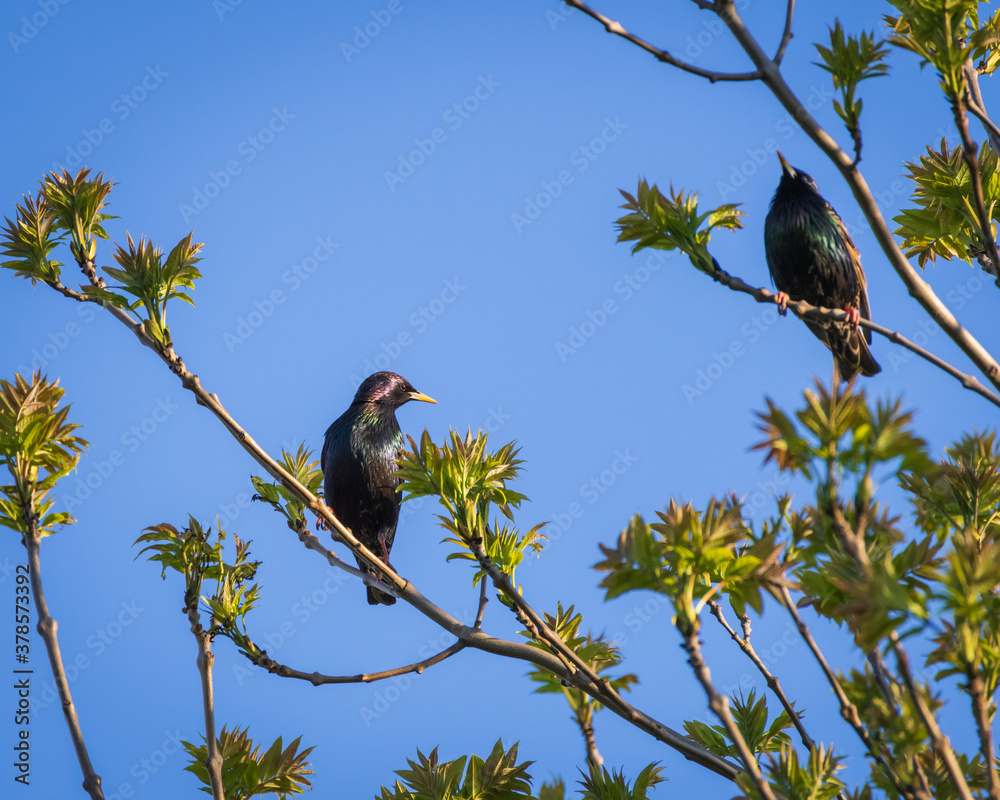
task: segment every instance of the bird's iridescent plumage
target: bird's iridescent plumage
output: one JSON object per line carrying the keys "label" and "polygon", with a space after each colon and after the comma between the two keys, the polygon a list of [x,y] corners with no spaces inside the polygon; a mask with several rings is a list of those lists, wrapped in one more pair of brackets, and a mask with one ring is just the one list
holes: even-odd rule
{"label": "bird's iridescent plumage", "polygon": [[[399,515],[400,497],[397,491],[396,458],[403,445],[403,437],[395,415],[396,408],[411,400],[437,402],[416,391],[408,381],[393,372],[377,372],[361,383],[350,407],[327,430],[321,457],[324,479],[325,501],[339,520],[373,553],[388,564]],[[369,586],[367,590],[369,604],[394,604],[396,598]],[[358,565],[363,571],[372,572],[359,558]]]}
{"label": "bird's iridescent plumage", "polygon": [[[837,309],[856,310],[861,318],[870,320],[870,310],[866,281],[858,252],[842,220],[832,207],[819,193],[815,183],[809,175],[790,166],[780,154],[782,176],[765,223],[764,237],[767,262],[775,287],[794,300],[803,300],[813,305]],[[829,347],[833,354],[840,379],[847,381],[858,373],[869,377],[882,370],[868,349],[872,335],[847,321],[806,321],[811,331]]]}

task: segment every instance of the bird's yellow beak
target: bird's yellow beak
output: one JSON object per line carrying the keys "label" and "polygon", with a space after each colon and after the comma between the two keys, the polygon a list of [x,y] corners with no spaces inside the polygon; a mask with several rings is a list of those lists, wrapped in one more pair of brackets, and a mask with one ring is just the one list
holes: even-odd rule
{"label": "bird's yellow beak", "polygon": [[437,404],[437,401],[430,397],[422,393],[418,392],[411,392],[408,397],[409,400],[413,400]]}
{"label": "bird's yellow beak", "polygon": [[776,153],[782,166],[782,169],[785,174],[791,177],[795,177],[796,173],[795,169],[788,163],[780,151],[776,151]]}

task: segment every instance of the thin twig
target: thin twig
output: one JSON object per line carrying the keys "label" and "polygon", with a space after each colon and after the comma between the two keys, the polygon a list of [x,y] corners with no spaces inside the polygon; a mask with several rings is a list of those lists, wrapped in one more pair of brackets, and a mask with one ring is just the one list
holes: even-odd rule
{"label": "thin twig", "polygon": [[710,707],[722,723],[730,739],[734,744],[747,771],[751,777],[760,795],[767,800],[776,800],[769,784],[763,776],[754,756],[742,735],[728,707],[728,698],[716,691],[711,680],[710,671],[702,655],[696,626],[690,625],[687,630],[682,631],[685,649],[688,654],[690,664],[708,697]]}
{"label": "thin twig", "polygon": [[786,16],[785,25],[780,44],[773,60],[776,65],[780,65],[787,46],[793,37],[792,27],[794,12],[795,0],[788,0],[786,12]]}
{"label": "thin twig", "polygon": [[990,720],[989,701],[986,696],[984,683],[979,668],[974,664],[969,664],[966,669],[970,696],[972,700],[972,707],[977,726],[980,743],[980,750],[988,777],[989,795],[992,800],[1000,800],[1000,775],[997,770],[993,736]]}
{"label": "thin twig", "polygon": [[985,104],[979,87],[979,73],[970,60],[966,62],[964,68],[969,94],[966,100],[969,110],[981,122],[993,148],[994,152],[1000,154],[1000,129],[987,114]]}
{"label": "thin twig", "polygon": [[840,704],[841,715],[856,733],[872,757],[880,764],[895,787],[906,797],[919,797],[923,800],[932,800],[929,794],[919,793],[915,788],[905,785],[891,764],[892,754],[885,744],[877,745],[861,720],[856,706],[849,700],[840,683],[798,611],[787,587],[781,585],[778,589],[780,600],[795,622],[797,629],[819,665]]}
{"label": "thin twig", "polygon": [[722,81],[748,81],[761,79],[760,71],[742,73],[729,73],[709,71],[687,63],[678,59],[665,50],[660,49],[628,31],[618,22],[610,19],[579,0],[564,0],[566,4],[576,8],[602,24],[607,31],[623,38],[651,54],[661,62],[669,64],[687,72],[706,78],[711,82]]}
{"label": "thin twig", "polygon": [[709,605],[712,614],[719,622],[764,677],[768,686],[778,699],[797,731],[804,746],[811,751],[815,748],[815,742],[807,732],[801,721],[799,713],[795,710],[782,689],[779,681],[770,671],[758,655],[752,645],[748,636],[741,637],[730,625],[726,619],[721,605],[715,601],[711,601]]}
{"label": "thin twig", "polygon": [[[986,252],[993,265],[1000,266],[1000,257],[990,215],[986,209],[982,184],[982,178],[978,163],[978,148],[971,136],[965,111],[965,103],[963,98],[957,98],[953,105],[953,115],[963,143],[963,158],[969,171],[973,194],[974,206]],[[1000,287],[1000,275],[995,280]]]}
{"label": "thin twig", "polygon": [[207,755],[204,765],[207,771],[214,800],[226,800],[223,790],[222,768],[223,760],[219,750],[215,728],[213,679],[212,672],[214,657],[211,648],[212,643],[210,634],[201,625],[196,595],[191,601],[185,611],[190,623],[190,629],[196,640],[198,649],[196,662],[201,679],[205,725],[205,736]]}
{"label": "thin twig", "polygon": [[917,687],[910,669],[908,656],[903,648],[895,631],[891,631],[890,636],[891,646],[896,657],[900,675],[915,706],[931,738],[934,748],[941,757],[951,780],[963,800],[973,800],[973,796],[966,782],[964,775],[948,739],[941,731],[932,712],[928,707]]}
{"label": "thin twig", "polygon": [[[909,350],[958,380],[963,387],[979,394],[1000,408],[1000,396],[991,391],[973,376],[962,372],[949,363],[911,341],[897,332],[869,320],[862,319],[858,322],[862,326]],[[777,305],[777,295],[764,288],[752,286],[722,269],[716,261],[716,270],[709,276],[729,289],[749,294],[761,303],[772,303]],[[787,307],[800,318],[825,319],[847,321],[846,311],[814,306],[804,301],[789,300]]]}
{"label": "thin twig", "polygon": [[27,551],[30,583],[34,602],[38,617],[37,630],[44,641],[60,701],[84,780],[83,788],[93,800],[104,800],[101,777],[94,771],[84,740],[79,720],[70,690],[57,638],[58,623],[49,612],[42,584],[40,564],[40,547],[41,537],[38,530],[38,515],[34,512],[33,504],[29,502],[22,507],[23,515],[29,528],[23,539]]}
{"label": "thin twig", "polygon": [[427,659],[404,666],[373,673],[361,673],[353,675],[330,676],[318,672],[308,673],[294,669],[275,661],[262,652],[256,656],[244,652],[245,657],[256,665],[278,676],[306,681],[315,686],[335,684],[362,683],[369,683],[387,679],[410,673],[422,674],[426,669],[439,663],[465,649],[467,644],[460,640],[444,650]]}

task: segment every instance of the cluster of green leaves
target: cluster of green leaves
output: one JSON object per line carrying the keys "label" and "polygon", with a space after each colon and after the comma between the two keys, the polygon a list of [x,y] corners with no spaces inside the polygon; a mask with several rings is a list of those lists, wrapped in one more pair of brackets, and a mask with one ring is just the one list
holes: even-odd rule
{"label": "cluster of green leaves", "polygon": [[[417,761],[407,759],[409,768],[395,771],[400,779],[390,789],[383,785],[376,800],[536,800],[532,791],[532,779],[527,769],[535,762],[517,762],[517,742],[507,751],[499,740],[486,760],[476,755],[463,756],[451,761],[440,762],[436,748],[427,756],[417,750]],[[621,772],[614,772],[591,764],[587,773],[582,773],[581,788],[577,795],[578,800],[647,800],[650,791],[663,780],[661,767],[652,763],[642,770],[632,785]],[[560,778],[540,785],[537,800],[565,800],[565,784]]]}
{"label": "cluster of green leaves", "polygon": [[734,204],[724,205],[701,214],[697,211],[697,193],[675,192],[671,186],[669,199],[661,193],[655,184],[651,188],[644,179],[639,181],[636,197],[620,189],[626,201],[621,207],[631,212],[615,221],[619,228],[618,242],[634,241],[632,253],[647,248],[670,250],[677,249],[689,256],[693,265],[702,272],[712,274],[718,266],[708,250],[712,230],[716,228],[731,230],[742,228],[740,218],[744,213]]}
{"label": "cluster of green leaves", "polygon": [[[973,265],[973,260],[987,252],[975,209],[972,177],[964,159],[961,145],[951,150],[943,138],[939,152],[928,145],[927,155],[919,157],[919,163],[907,163],[908,177],[915,183],[911,199],[916,207],[903,209],[893,220],[901,226],[894,232],[901,237],[907,258],[917,256],[921,268],[939,256],[947,260],[961,260]],[[992,220],[1000,221],[1000,159],[985,141],[978,154],[978,166],[986,210]]]}
{"label": "cluster of green leaves", "polygon": [[[755,756],[765,753],[776,752],[790,744],[790,737],[783,731],[793,724],[787,712],[783,710],[769,725],[766,697],[762,694],[758,699],[755,690],[751,689],[746,699],[741,692],[730,699],[730,711],[744,741]],[[684,722],[684,728],[690,738],[710,751],[723,757],[737,757],[739,752],[724,726],[717,725],[710,726],[697,720]]]}
{"label": "cluster of green leaves", "polygon": [[834,101],[835,110],[844,122],[854,141],[856,157],[860,159],[861,143],[859,120],[863,104],[855,95],[858,84],[863,80],[888,74],[888,65],[881,63],[888,53],[884,42],[875,40],[874,33],[862,33],[859,38],[845,35],[839,19],[830,30],[830,47],[815,45],[823,62],[816,64],[831,74],[834,88],[841,90],[841,99]]}
{"label": "cluster of green leaves", "polygon": [[[410,449],[402,451],[397,462],[400,490],[406,493],[405,499],[423,496],[435,496],[448,513],[438,516],[439,524],[451,535],[444,540],[461,548],[448,556],[448,560],[459,559],[472,561],[480,565],[473,578],[473,586],[486,575],[474,550],[480,545],[491,561],[514,582],[515,570],[529,551],[540,553],[544,538],[539,532],[545,523],[538,524],[522,535],[513,524],[513,513],[527,497],[507,487],[508,482],[515,480],[520,470],[519,450],[510,442],[494,452],[487,449],[488,435],[479,431],[474,437],[470,429],[465,437],[451,429],[449,440],[441,446],[434,444],[428,432],[424,431],[419,444],[409,437]],[[501,523],[493,511],[499,511],[507,521]]]}
{"label": "cluster of green leaves", "polygon": [[[146,543],[136,558],[151,550],[148,560],[161,564],[161,577],[165,577],[168,569],[178,572],[185,578],[185,609],[191,608],[202,598],[213,617],[212,635],[218,632],[228,636],[245,636],[245,616],[254,606],[259,598],[259,587],[256,583],[248,587],[244,585],[253,578],[260,562],[249,560],[249,544],[234,535],[236,557],[233,564],[226,563],[223,556],[223,543],[228,534],[219,526],[213,542],[212,529],[203,527],[193,516],[189,516],[188,525],[181,532],[168,523],[147,527],[134,544]],[[207,599],[201,595],[204,579],[216,580],[216,592]],[[237,622],[242,629],[242,635],[237,628]]]}
{"label": "cluster of green leaves", "polygon": [[[307,526],[304,504],[283,486],[252,475],[251,481],[257,494],[253,498],[267,503],[285,517],[288,527],[297,532]],[[282,465],[291,475],[313,495],[322,497],[323,474],[318,460],[311,460],[312,451],[306,449],[305,444],[301,444],[294,455],[282,450]]]}
{"label": "cluster of green leaves", "polygon": [[[564,609],[559,602],[556,615],[544,614],[545,624],[596,673],[605,677],[617,692],[630,691],[631,686],[639,682],[638,677],[631,673],[612,677],[606,673],[620,664],[622,660],[621,650],[612,642],[605,641],[603,634],[595,637],[589,631],[585,636],[579,631],[584,615],[575,612],[574,605]],[[560,693],[565,697],[572,711],[574,720],[581,730],[592,728],[594,714],[604,706],[580,689],[565,684],[558,676],[547,670],[539,668],[528,673],[530,679],[541,685],[534,691],[538,693]],[[548,649],[545,645],[534,640],[530,632],[522,631],[522,635],[532,640],[531,644],[541,649]]]}
{"label": "cluster of green leaves", "polygon": [[997,590],[1000,573],[1000,451],[995,434],[975,434],[965,437],[947,450],[947,457],[929,472],[904,476],[903,486],[911,493],[919,526],[928,534],[949,538],[951,546],[934,587],[934,596],[944,613],[938,623],[944,627],[935,637],[936,647],[928,661],[945,665],[937,678],[957,673],[966,678],[964,689],[970,691],[970,684],[978,680],[982,685],[979,690],[989,701],[989,717],[995,712],[994,696],[1000,680],[1000,595]]}
{"label": "cluster of green leaves", "polygon": [[964,69],[967,62],[978,58],[987,64],[996,65],[996,53],[1000,40],[997,34],[997,15],[980,25],[978,0],[888,0],[900,12],[898,17],[886,15],[885,20],[894,33],[888,38],[891,43],[920,57],[922,64],[932,64],[939,75],[942,90],[953,105],[960,102],[967,88],[967,81]]}
{"label": "cluster of green leaves", "polygon": [[[170,332],[166,324],[166,307],[169,300],[177,298],[193,306],[194,302],[183,289],[194,290],[194,280],[202,276],[194,264],[201,260],[197,255],[203,245],[193,242],[193,233],[190,233],[171,250],[164,261],[162,250],[143,237],[136,243],[127,233],[127,249],[118,245],[114,257],[121,268],[103,267],[104,271],[119,283],[108,288],[92,286],[83,288],[87,294],[133,311],[142,306],[147,312],[142,325],[146,334],[163,348],[171,344]],[[130,301],[120,293],[131,295],[136,300]]]}
{"label": "cluster of green leaves", "polygon": [[80,456],[89,443],[73,434],[80,426],[67,420],[70,406],[58,407],[65,391],[36,372],[30,383],[18,373],[12,382],[0,379],[0,465],[7,468],[13,483],[0,485],[0,524],[26,535],[33,529],[37,536],[53,534],[56,525],[63,525],[76,521],[66,512],[52,512],[54,501],[49,495],[60,479],[75,469]]}
{"label": "cluster of green leaves", "polygon": [[94,267],[97,239],[109,239],[101,223],[114,217],[104,212],[113,184],[100,174],[91,180],[89,170],[83,168],[75,177],[66,172],[48,174],[35,198],[24,197],[24,205],[17,205],[16,220],[7,219],[0,235],[4,255],[11,258],[2,265],[26,279],[55,283],[60,279],[62,263],[51,258],[52,249],[67,239],[74,258],[90,281],[82,291],[95,299],[132,311],[144,308],[143,329],[163,349],[172,343],[166,323],[166,307],[169,300],[176,298],[195,305],[186,290],[194,289],[194,281],[202,275],[195,266],[202,245],[193,242],[193,233],[181,240],[164,259],[162,250],[141,236],[138,244],[127,234],[127,248],[118,247],[114,257],[121,268],[103,267],[104,272],[119,284],[107,287],[103,278],[97,278]]}
{"label": "cluster of green leaves", "polygon": [[443,762],[439,761],[437,747],[427,756],[417,750],[417,761],[406,759],[410,769],[396,770],[399,778],[391,789],[382,785],[378,800],[515,800],[519,798],[531,798],[531,777],[527,770],[533,762],[517,763],[517,742],[507,751],[499,740],[486,760],[476,755]]}
{"label": "cluster of green leaves", "polygon": [[761,589],[780,579],[774,537],[770,535],[753,540],[742,515],[739,502],[733,497],[721,502],[712,497],[705,512],[699,512],[689,503],[680,507],[672,498],[666,512],[657,512],[659,523],[647,524],[638,513],[620,535],[614,548],[600,545],[604,558],[594,568],[608,573],[599,585],[606,589],[606,600],[630,591],[648,589],[665,594],[673,603],[676,625],[684,633],[698,629],[700,611],[721,592],[727,594],[736,612],[742,615],[747,604],[759,612],[762,608]]}
{"label": "cluster of green leaves", "polygon": [[72,255],[82,265],[92,263],[96,253],[96,240],[109,238],[101,223],[114,217],[103,212],[112,183],[104,180],[103,172],[91,181],[89,169],[83,169],[74,177],[64,170],[61,174],[53,172],[40,182],[40,188],[34,198],[24,196],[24,205],[17,204],[15,221],[6,218],[6,226],[2,232],[3,254],[13,259],[2,263],[22,278],[52,283],[58,281],[63,263],[50,258],[51,251],[68,236]]}
{"label": "cluster of green leaves", "polygon": [[944,541],[934,533],[912,539],[898,527],[898,518],[890,518],[887,509],[874,500],[876,471],[898,476],[930,469],[925,442],[911,431],[912,413],[902,411],[900,402],[878,402],[874,409],[868,405],[864,392],[847,390],[834,396],[818,383],[817,390],[805,392],[806,405],[792,417],[768,400],[768,411],[759,415],[765,440],[756,446],[783,471],[800,474],[815,484],[815,502],[797,511],[790,524],[790,539],[783,563],[794,574],[804,595],[800,605],[812,605],[822,616],[847,624],[865,653],[909,619],[926,620],[932,580]]}
{"label": "cluster of green leaves", "polygon": [[[314,748],[310,747],[299,752],[300,736],[284,748],[281,736],[262,754],[249,736],[247,728],[228,731],[224,726],[218,737],[218,748],[223,761],[222,767],[223,793],[227,800],[248,800],[253,797],[273,794],[282,800],[296,794],[302,794],[312,785],[307,776],[314,774],[307,759]],[[208,756],[206,744],[198,746],[185,741],[183,745],[192,761],[184,768],[198,777],[202,784],[201,791],[213,794],[205,765]]]}

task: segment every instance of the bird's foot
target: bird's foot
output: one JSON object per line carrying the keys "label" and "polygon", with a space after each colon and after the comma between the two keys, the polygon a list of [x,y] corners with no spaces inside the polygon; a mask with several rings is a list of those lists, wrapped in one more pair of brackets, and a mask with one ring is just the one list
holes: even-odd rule
{"label": "bird's foot", "polygon": [[779,312],[783,317],[787,311],[787,306],[790,299],[789,295],[783,291],[779,291],[775,296]]}
{"label": "bird's foot", "polygon": [[860,314],[858,309],[853,307],[847,307],[844,309],[847,316],[848,322],[852,328],[856,328],[859,326],[860,318]]}
{"label": "bird's foot", "polygon": [[[327,530],[328,527],[325,521],[322,517],[317,517],[316,524],[316,529],[319,531]],[[332,509],[330,509],[330,510],[332,514]]]}

